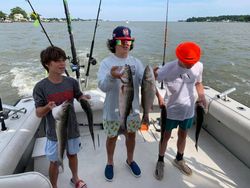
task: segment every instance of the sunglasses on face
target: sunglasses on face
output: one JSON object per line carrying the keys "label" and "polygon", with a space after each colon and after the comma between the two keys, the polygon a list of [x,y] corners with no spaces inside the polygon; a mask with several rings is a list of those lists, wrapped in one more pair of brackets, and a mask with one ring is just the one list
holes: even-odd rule
{"label": "sunglasses on face", "polygon": [[116,45],[132,45],[133,41],[134,40],[116,40]]}

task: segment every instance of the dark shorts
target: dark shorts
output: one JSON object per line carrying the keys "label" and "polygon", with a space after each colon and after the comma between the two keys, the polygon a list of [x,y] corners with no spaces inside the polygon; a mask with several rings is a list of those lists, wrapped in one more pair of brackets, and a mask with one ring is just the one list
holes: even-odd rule
{"label": "dark shorts", "polygon": [[192,118],[186,119],[182,121],[178,120],[167,119],[166,121],[165,130],[166,131],[171,131],[173,129],[178,127],[178,125],[181,129],[186,130],[192,127],[193,123],[193,116]]}

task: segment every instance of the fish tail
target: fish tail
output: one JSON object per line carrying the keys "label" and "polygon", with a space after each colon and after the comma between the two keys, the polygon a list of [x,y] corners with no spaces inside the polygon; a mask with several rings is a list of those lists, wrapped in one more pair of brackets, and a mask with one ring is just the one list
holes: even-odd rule
{"label": "fish tail", "polygon": [[149,115],[144,113],[143,114],[141,124],[145,124],[149,126],[150,124],[149,119]]}
{"label": "fish tail", "polygon": [[91,136],[93,144],[94,150],[96,149],[95,144],[95,139],[94,134],[95,133],[91,134]]}
{"label": "fish tail", "polygon": [[118,135],[125,134],[125,129],[120,126],[118,131]]}
{"label": "fish tail", "polygon": [[195,146],[197,153],[198,151],[198,143],[196,141]]}
{"label": "fish tail", "polygon": [[127,129],[126,122],[127,124],[127,119],[125,116],[124,120],[123,118],[120,124],[120,126],[118,131],[118,135],[125,134],[125,133]]}
{"label": "fish tail", "polygon": [[61,167],[62,171],[63,172],[64,172],[64,168],[63,161],[59,159],[57,162],[58,167]]}

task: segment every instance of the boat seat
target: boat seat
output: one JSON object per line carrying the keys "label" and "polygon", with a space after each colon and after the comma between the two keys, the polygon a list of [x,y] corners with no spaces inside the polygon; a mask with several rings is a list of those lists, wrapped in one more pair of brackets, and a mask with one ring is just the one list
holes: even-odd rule
{"label": "boat seat", "polygon": [[18,188],[22,187],[29,188],[35,188],[33,187],[40,188],[52,188],[52,186],[49,180],[43,175],[37,172],[25,172],[27,173],[14,174],[10,175],[0,176],[0,187],[7,188]]}

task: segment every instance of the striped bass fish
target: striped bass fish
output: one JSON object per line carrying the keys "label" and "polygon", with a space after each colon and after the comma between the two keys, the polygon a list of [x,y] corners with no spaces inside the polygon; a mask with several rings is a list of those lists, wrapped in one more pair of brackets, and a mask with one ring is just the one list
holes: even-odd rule
{"label": "striped bass fish", "polygon": [[119,93],[119,110],[120,114],[121,122],[120,128],[118,132],[120,134],[124,133],[127,129],[127,118],[130,113],[132,109],[132,104],[134,96],[133,78],[131,69],[129,65],[125,65],[122,71],[123,73],[121,77],[121,83]]}
{"label": "striped bass fish", "polygon": [[167,114],[166,106],[165,105],[161,107],[160,120],[161,134],[160,140],[161,144],[162,144],[164,136],[165,128],[166,124]]}
{"label": "striped bass fish", "polygon": [[147,65],[144,71],[141,87],[141,103],[143,110],[142,122],[140,123],[144,124],[149,125],[149,113],[153,108],[153,104],[156,93],[156,86],[155,79],[152,67],[148,65]]}
{"label": "striped bass fish", "polygon": [[95,150],[95,141],[93,127],[94,126],[93,121],[93,113],[90,105],[88,101],[84,99],[80,99],[79,101],[80,103],[82,108],[86,114],[88,121],[89,130],[90,132],[94,147]]}
{"label": "striped bass fish", "polygon": [[200,132],[204,119],[204,115],[205,113],[203,105],[202,107],[198,102],[196,105],[196,125],[195,140],[195,145],[197,152],[198,150],[198,141]]}
{"label": "striped bass fish", "polygon": [[56,132],[58,145],[58,159],[57,164],[62,167],[63,170],[64,168],[63,163],[63,159],[65,151],[67,146],[68,134],[68,122],[69,114],[72,112],[73,108],[72,104],[68,102],[65,102],[60,105],[52,109],[52,114],[56,122],[55,125]]}

